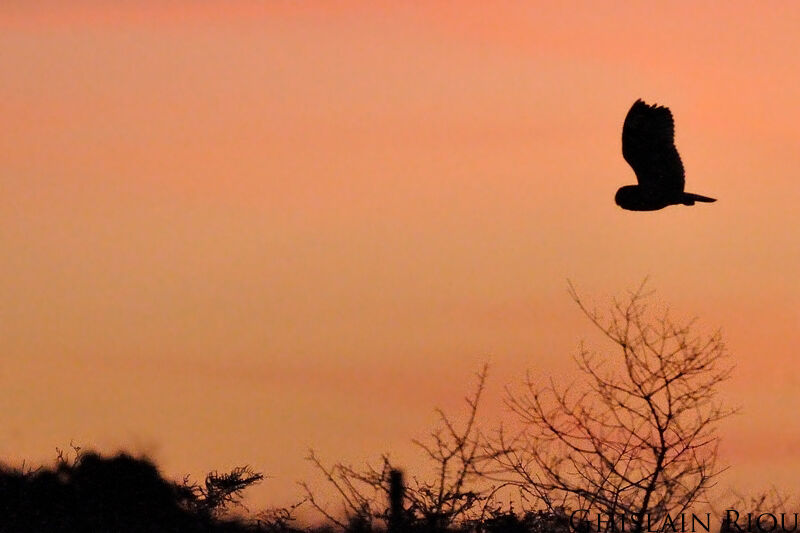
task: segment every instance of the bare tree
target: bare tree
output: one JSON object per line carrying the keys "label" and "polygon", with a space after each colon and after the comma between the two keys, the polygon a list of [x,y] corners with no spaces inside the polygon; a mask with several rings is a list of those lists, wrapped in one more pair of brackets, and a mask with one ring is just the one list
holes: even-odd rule
{"label": "bare tree", "polygon": [[477,417],[480,400],[485,388],[488,366],[484,366],[477,376],[477,384],[473,394],[464,399],[468,407],[465,423],[460,428],[440,409],[436,410],[441,424],[429,435],[429,442],[414,441],[436,468],[436,476],[430,480],[414,478],[408,494],[411,510],[433,526],[444,527],[458,521],[475,520],[484,514],[498,487],[485,483],[491,461],[497,455],[484,446],[483,436],[477,425]]}
{"label": "bare tree", "polygon": [[[432,465],[434,474],[430,478],[411,476],[403,490],[402,520],[407,528],[421,527],[427,530],[443,530],[453,525],[478,520],[491,509],[494,495],[498,487],[487,482],[486,471],[498,455],[487,448],[477,422],[478,409],[485,386],[488,369],[485,365],[477,375],[477,384],[473,393],[465,398],[467,409],[463,423],[459,424],[440,409],[436,410],[439,416],[439,423],[426,441],[414,441]],[[338,511],[331,510],[318,499],[309,485],[303,483],[308,503],[331,524],[343,530],[370,529],[374,520],[388,524],[393,487],[397,487],[397,468],[391,464],[388,454],[383,456],[380,467],[367,466],[359,470],[339,463],[327,468],[312,450],[308,457],[338,495],[341,506]]]}
{"label": "bare tree", "polygon": [[668,311],[656,314],[646,304],[652,293],[645,292],[646,281],[623,300],[615,300],[606,314],[587,306],[570,283],[569,294],[585,315],[611,343],[613,352],[600,354],[581,344],[575,359],[585,381],[562,387],[552,382],[541,384],[529,375],[521,393],[508,390],[507,403],[523,427],[516,435],[502,430],[492,449],[504,451],[499,457],[503,468],[517,484],[552,508],[582,510],[580,517],[602,515],[604,521],[615,518],[610,527],[641,533],[650,520],[653,525],[687,509],[708,488],[719,471],[716,466],[717,444],[716,423],[733,412],[716,400],[717,387],[730,376],[732,368],[725,363],[726,351],[719,331],[705,336],[697,333],[695,320],[679,323],[671,318]]}

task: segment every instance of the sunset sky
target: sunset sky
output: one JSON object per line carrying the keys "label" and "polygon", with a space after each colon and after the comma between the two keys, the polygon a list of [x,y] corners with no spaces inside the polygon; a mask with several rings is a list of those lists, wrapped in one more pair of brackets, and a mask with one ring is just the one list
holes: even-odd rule
{"label": "sunset sky", "polygon": [[[311,446],[325,459],[362,463],[388,451],[411,470],[421,461],[410,440],[424,436],[435,421],[435,406],[457,413],[481,363],[491,363],[483,423],[490,428],[505,417],[503,387],[517,385],[527,369],[544,378],[571,376],[577,344],[593,332],[566,292],[567,279],[599,306],[649,277],[651,289],[681,317],[697,316],[701,332],[721,328],[737,371],[723,393],[743,411],[721,425],[723,463],[733,465],[719,484],[743,489],[789,484],[800,476],[800,277],[800,4],[785,2],[314,2],[37,2],[9,1],[0,9],[0,461],[48,461],[71,442],[109,452],[122,448],[149,454],[174,478],[247,463],[270,476],[251,498],[255,506],[290,503],[300,494],[296,480],[318,480],[303,458]],[[612,200],[618,187],[636,180],[621,154],[621,123],[636,98],[671,107],[689,191],[719,198],[719,202],[646,213],[623,212]]]}

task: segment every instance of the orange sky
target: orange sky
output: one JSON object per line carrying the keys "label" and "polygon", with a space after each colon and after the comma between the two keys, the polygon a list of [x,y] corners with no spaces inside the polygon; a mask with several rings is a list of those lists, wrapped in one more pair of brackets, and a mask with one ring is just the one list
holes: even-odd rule
{"label": "orange sky", "polygon": [[[600,303],[651,276],[652,287],[683,316],[698,315],[708,330],[721,326],[738,370],[726,391],[744,410],[722,427],[724,459],[734,465],[727,482],[789,483],[800,471],[797,391],[800,299],[798,230],[800,194],[800,7],[789,3],[647,2],[613,10],[588,3],[453,2],[339,3],[305,2],[144,2],[135,7],[100,1],[71,4],[10,2],[0,7],[0,337],[0,458],[47,460],[70,441],[111,451],[120,447],[151,453],[171,476],[248,463],[269,474],[256,503],[289,503],[299,492],[294,481],[312,477],[302,457],[311,445],[325,458],[359,462],[389,451],[412,468],[417,460],[409,439],[424,435],[434,421],[433,406],[456,409],[480,363],[491,361],[487,424],[503,416],[502,390],[528,368],[549,376],[569,372],[576,344],[591,331],[565,293],[567,278]],[[621,124],[630,105],[637,97],[671,107],[690,191],[719,198],[719,203],[648,213],[623,212],[612,201],[617,187],[635,180],[620,151]]]}

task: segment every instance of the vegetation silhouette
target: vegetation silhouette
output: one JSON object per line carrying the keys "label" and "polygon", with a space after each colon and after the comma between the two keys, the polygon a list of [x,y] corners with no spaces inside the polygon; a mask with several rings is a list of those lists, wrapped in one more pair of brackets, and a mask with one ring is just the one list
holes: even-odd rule
{"label": "vegetation silhouette", "polygon": [[622,142],[623,155],[636,174],[638,185],[629,185],[621,187],[615,195],[615,201],[622,209],[637,211],[649,211],[658,210],[671,205],[692,205],[696,202],[713,202],[717,199],[696,194],[684,192],[685,182],[684,167],[674,143],[674,123],[672,114],[666,106],[649,105],[638,99],[629,110],[623,125]]}
{"label": "vegetation silhouette", "polygon": [[225,474],[210,473],[202,485],[189,482],[188,478],[181,483],[172,482],[163,478],[154,464],[148,458],[136,458],[126,453],[105,457],[93,452],[82,452],[77,446],[72,461],[60,450],[54,468],[20,469],[0,467],[0,532],[65,532],[228,532],[232,533],[254,531],[253,527],[236,520],[219,518],[229,505],[237,503],[244,489],[260,481],[264,477],[243,466]]}
{"label": "vegetation silhouette", "polygon": [[606,313],[587,306],[570,283],[570,295],[583,313],[609,342],[611,350],[599,353],[581,345],[575,360],[585,380],[573,386],[560,387],[551,381],[543,383],[529,376],[521,392],[509,393],[507,403],[523,428],[513,436],[501,430],[493,446],[509,480],[547,505],[584,510],[590,515],[625,516],[631,531],[641,533],[648,525],[685,512],[704,495],[722,469],[717,467],[717,423],[735,412],[721,403],[717,396],[719,385],[730,377],[733,367],[727,363],[727,352],[719,331],[706,335],[697,333],[694,320],[680,322],[672,319],[668,310],[656,313],[647,306],[651,294],[645,290],[646,280],[623,300],[615,300]]}
{"label": "vegetation silhouette", "polygon": [[[487,374],[486,366],[479,374],[475,392],[466,398],[467,412],[461,425],[440,410],[440,426],[432,432],[428,442],[416,442],[432,464],[433,477],[421,480],[414,478],[406,489],[403,523],[408,530],[441,531],[525,531],[597,530],[588,517],[625,515],[625,531],[641,533],[648,525],[686,511],[704,496],[721,470],[717,465],[717,423],[734,412],[716,399],[719,386],[732,374],[720,333],[701,334],[693,321],[673,321],[668,311],[657,313],[647,306],[652,293],[646,291],[646,280],[637,289],[611,304],[606,314],[588,306],[570,283],[570,295],[589,321],[610,341],[612,350],[601,355],[581,345],[575,362],[585,381],[573,387],[559,388],[551,380],[528,377],[521,392],[508,388],[506,403],[517,419],[488,435],[478,428],[477,413]],[[313,451],[308,458],[340,496],[341,511],[337,517],[306,487],[306,498],[331,526],[347,532],[353,523],[367,529],[386,520],[386,499],[391,499],[391,474],[396,468],[384,454],[381,466],[358,469],[339,463],[325,467]],[[511,505],[510,496],[516,496],[517,509]],[[584,510],[575,518],[572,512]]]}
{"label": "vegetation silhouette", "polygon": [[413,441],[428,461],[432,473],[430,478],[414,476],[406,483],[400,478],[399,469],[392,463],[388,454],[383,454],[379,468],[368,465],[360,470],[341,463],[326,466],[312,449],[307,458],[316,468],[340,499],[338,516],[321,501],[308,483],[303,483],[307,502],[328,524],[340,530],[355,530],[352,524],[359,524],[367,529],[387,524],[391,530],[416,531],[466,531],[481,525],[488,519],[502,515],[501,506],[495,497],[500,486],[491,482],[486,483],[496,452],[486,449],[484,436],[477,423],[478,412],[488,373],[488,368],[486,364],[478,374],[474,392],[465,398],[467,409],[461,425],[438,408],[439,423],[426,441]]}
{"label": "vegetation silhouette", "polygon": [[[681,513],[703,497],[720,470],[716,465],[716,423],[734,412],[716,400],[717,387],[731,375],[720,333],[698,334],[694,321],[676,322],[666,313],[654,314],[646,304],[650,296],[644,283],[621,300],[615,300],[605,314],[589,307],[570,284],[570,294],[579,308],[609,342],[613,350],[599,354],[581,345],[575,360],[585,382],[566,388],[528,376],[521,391],[507,387],[506,402],[517,419],[488,433],[478,417],[488,374],[487,365],[478,372],[474,391],[465,398],[466,411],[455,417],[437,409],[440,421],[426,439],[414,442],[428,462],[425,475],[407,475],[384,453],[378,466],[357,468],[338,462],[328,467],[313,450],[308,457],[334,495],[332,501],[322,501],[319,488],[303,482],[304,498],[294,506],[235,516],[244,490],[263,480],[263,475],[245,466],[224,473],[210,472],[202,483],[166,480],[149,459],[121,453],[107,457],[75,447],[72,460],[61,450],[53,468],[0,468],[0,532],[212,532],[471,533],[588,533],[601,530],[592,517],[626,515],[625,532],[643,533],[646,516],[656,523],[667,514]],[[301,505],[315,513],[321,524],[301,527],[294,513]],[[775,496],[761,496],[752,505],[769,512],[786,501]],[[733,531],[730,521],[722,523],[726,532]],[[715,511],[721,520],[725,509]]]}

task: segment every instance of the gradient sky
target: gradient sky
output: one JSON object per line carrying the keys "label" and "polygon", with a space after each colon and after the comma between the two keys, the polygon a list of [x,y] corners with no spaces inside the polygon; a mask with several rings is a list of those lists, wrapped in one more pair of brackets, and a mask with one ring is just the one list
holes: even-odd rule
{"label": "gradient sky", "polygon": [[[800,474],[799,382],[800,270],[800,5],[786,2],[580,3],[465,2],[137,2],[31,3],[11,0],[0,7],[0,454],[4,461],[50,461],[69,441],[107,451],[123,448],[150,454],[173,477],[248,463],[272,476],[254,494],[255,505],[290,503],[299,493],[295,480],[316,479],[302,457],[312,445],[324,459],[362,462],[388,451],[411,469],[419,462],[409,439],[424,436],[435,420],[434,406],[456,411],[481,363],[491,362],[486,426],[505,417],[501,391],[528,370],[545,377],[570,374],[577,342],[593,333],[566,293],[567,278],[599,305],[650,276],[650,285],[678,316],[698,316],[705,332],[721,327],[737,369],[724,392],[743,412],[722,425],[722,460],[733,465],[721,483],[742,488],[788,484]],[[634,99],[670,106],[690,191],[719,198],[716,204],[643,213],[624,212],[613,203],[615,189],[636,179],[619,151],[622,121]]]}

